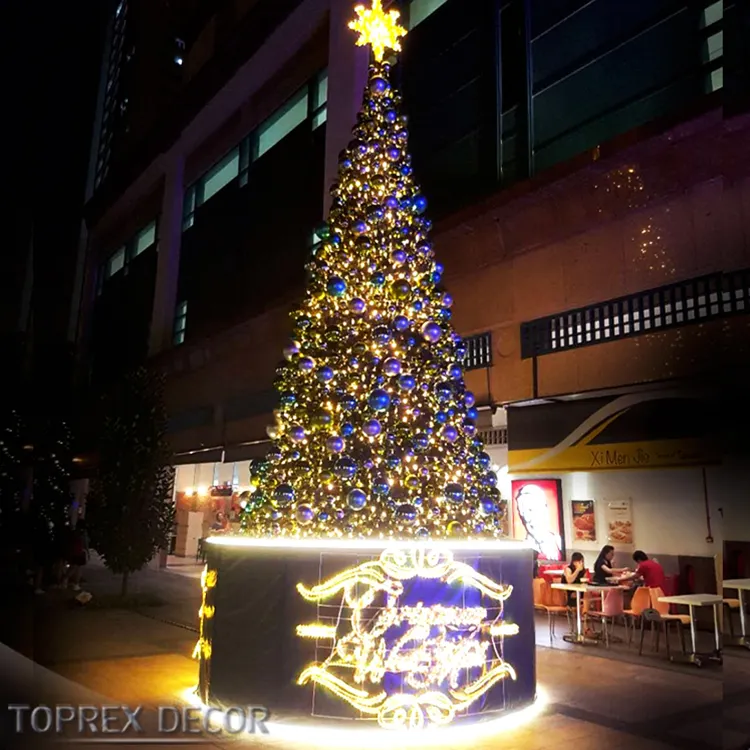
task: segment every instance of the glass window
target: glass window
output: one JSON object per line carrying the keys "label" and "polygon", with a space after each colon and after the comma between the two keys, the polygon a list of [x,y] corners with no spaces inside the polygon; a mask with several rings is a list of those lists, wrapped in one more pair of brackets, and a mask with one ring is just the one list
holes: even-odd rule
{"label": "glass window", "polygon": [[202,202],[207,201],[239,174],[239,150],[236,148],[217,164],[202,178],[203,186],[203,197]]}
{"label": "glass window", "polygon": [[314,130],[326,122],[327,118],[328,71],[324,71],[317,78],[312,87],[312,129]]}
{"label": "glass window", "polygon": [[723,2],[721,1],[714,3],[703,10],[701,27],[706,27],[723,19]]}
{"label": "glass window", "polygon": [[125,262],[125,247],[123,246],[116,251],[107,261],[106,277],[110,278],[124,268]]}
{"label": "glass window", "polygon": [[156,225],[155,221],[153,221],[136,235],[133,251],[133,257],[137,256],[152,245],[153,245],[156,239]]}
{"label": "glass window", "polygon": [[412,0],[409,6],[409,20],[408,25],[410,30],[414,28],[447,2],[447,0]]}
{"label": "glass window", "polygon": [[308,95],[306,87],[300,91],[263,123],[259,127],[257,133],[257,153],[256,158],[260,157],[280,141],[295,128],[306,120],[308,113]]}
{"label": "glass window", "polygon": [[723,54],[723,32],[719,30],[719,32],[708,37],[706,41],[706,46],[704,52],[704,61],[712,61],[722,56]]}
{"label": "glass window", "polygon": [[187,308],[187,301],[182,301],[177,305],[174,323],[173,340],[175,346],[182,344],[185,339]]}

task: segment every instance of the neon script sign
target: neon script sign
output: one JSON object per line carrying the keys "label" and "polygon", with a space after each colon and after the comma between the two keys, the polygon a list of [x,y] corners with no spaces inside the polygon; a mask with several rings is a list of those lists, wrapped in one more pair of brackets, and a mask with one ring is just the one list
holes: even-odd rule
{"label": "neon script sign", "polygon": [[[350,611],[348,632],[337,634],[343,619],[334,624],[316,623],[297,626],[298,636],[332,642],[330,654],[323,662],[310,665],[299,675],[298,684],[316,683],[366,715],[374,717],[383,728],[420,729],[428,725],[446,725],[503,679],[516,679],[515,669],[502,657],[503,638],[519,633],[517,626],[503,621],[503,604],[512,594],[512,586],[496,583],[467,564],[455,561],[451,552],[416,548],[385,550],[378,560],[355,566],[310,589],[299,583],[296,589],[307,601],[321,603],[340,595],[342,606]],[[491,609],[480,605],[488,599]]]}

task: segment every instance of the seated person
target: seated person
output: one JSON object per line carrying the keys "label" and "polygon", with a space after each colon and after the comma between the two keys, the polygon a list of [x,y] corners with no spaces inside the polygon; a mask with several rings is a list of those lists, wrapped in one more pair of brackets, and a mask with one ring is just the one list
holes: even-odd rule
{"label": "seated person", "polygon": [[612,567],[615,552],[615,548],[611,545],[605,545],[602,549],[594,565],[594,570],[592,582],[599,585],[608,585],[608,579],[628,572],[628,568],[616,568]]}
{"label": "seated person", "polygon": [[[575,552],[571,557],[570,564],[564,568],[561,578],[561,583],[574,584],[582,583],[586,572],[585,568],[583,555],[579,552]],[[567,592],[568,598],[568,607],[576,607],[576,596],[574,592]]]}
{"label": "seated person", "polygon": [[211,531],[217,533],[224,533],[229,530],[230,526],[229,522],[223,512],[217,512],[214,523],[211,526]]}
{"label": "seated person", "polygon": [[648,588],[660,588],[664,591],[666,578],[663,568],[657,561],[649,559],[645,552],[637,549],[633,554],[633,559],[637,564],[637,568],[635,572],[626,576],[624,580],[640,580]]}

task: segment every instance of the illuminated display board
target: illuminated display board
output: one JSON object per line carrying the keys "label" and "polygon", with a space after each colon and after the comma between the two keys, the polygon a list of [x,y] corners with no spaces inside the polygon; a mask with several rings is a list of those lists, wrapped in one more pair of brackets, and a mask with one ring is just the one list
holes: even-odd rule
{"label": "illuminated display board", "polygon": [[455,549],[414,544],[361,550],[329,542],[327,548],[236,544],[227,539],[209,545],[200,637],[195,654],[201,661],[200,697],[207,704],[253,703],[267,705],[274,717],[339,723],[358,718],[383,729],[419,729],[499,716],[533,702],[536,690],[530,548],[510,542],[471,546],[468,542]]}

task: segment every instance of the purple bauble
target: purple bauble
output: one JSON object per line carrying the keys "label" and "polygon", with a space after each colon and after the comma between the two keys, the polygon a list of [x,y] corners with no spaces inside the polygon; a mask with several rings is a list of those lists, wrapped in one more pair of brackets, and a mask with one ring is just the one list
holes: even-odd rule
{"label": "purple bauble", "polygon": [[292,427],[289,433],[292,440],[296,442],[300,442],[305,439],[305,429],[301,426],[297,425]]}
{"label": "purple bauble", "polygon": [[399,202],[397,197],[391,195],[386,198],[384,202],[385,208],[393,210],[399,207]]}
{"label": "purple bauble", "polygon": [[308,357],[304,357],[299,360],[298,365],[300,370],[304,372],[310,372],[314,367],[314,361]]}
{"label": "purple bauble", "polygon": [[387,358],[384,363],[384,372],[389,376],[396,376],[400,374],[401,370],[401,364],[399,360],[395,358]]}
{"label": "purple bauble", "polygon": [[406,254],[403,250],[398,250],[392,251],[391,258],[394,264],[398,265],[402,265],[406,260]]}
{"label": "purple bauble", "polygon": [[349,306],[351,311],[356,314],[362,314],[366,308],[366,304],[364,300],[360,298],[355,298],[350,301]]}
{"label": "purple bauble", "polygon": [[433,343],[437,342],[440,338],[442,334],[442,328],[436,323],[432,321],[427,321],[422,328],[422,335],[428,342]]}
{"label": "purple bauble", "polygon": [[381,423],[377,419],[368,420],[364,425],[363,429],[366,435],[373,437],[379,435],[382,429]]}
{"label": "purple bauble", "polygon": [[388,159],[395,162],[399,160],[402,154],[401,149],[394,147],[392,147],[387,150],[386,154]]}
{"label": "purple bauble", "polygon": [[465,419],[463,422],[463,430],[467,436],[472,437],[476,434],[477,429],[474,421],[470,419]]}
{"label": "purple bauble", "polygon": [[447,308],[450,308],[453,304],[453,300],[452,295],[447,292],[443,294],[442,301],[442,305]]}
{"label": "purple bauble", "polygon": [[339,453],[343,451],[345,446],[345,442],[342,437],[337,436],[333,436],[327,439],[326,445],[329,452],[334,453]]}
{"label": "purple bauble", "polygon": [[296,341],[292,341],[284,348],[283,353],[285,359],[290,360],[298,354],[300,350],[299,345]]}
{"label": "purple bauble", "polygon": [[378,76],[370,80],[369,84],[369,88],[371,93],[378,96],[382,95],[388,91],[389,85],[387,81],[383,78]]}
{"label": "purple bauble", "polygon": [[464,395],[464,402],[466,406],[470,408],[475,404],[476,400],[475,395],[470,391],[466,391]]}
{"label": "purple bauble", "polygon": [[442,437],[450,443],[452,443],[457,439],[458,435],[458,431],[454,426],[450,425],[446,425],[442,431]]}
{"label": "purple bauble", "polygon": [[309,524],[313,521],[315,514],[312,508],[306,505],[302,505],[297,508],[296,513],[296,519],[299,524],[304,526]]}
{"label": "purple bauble", "polygon": [[395,329],[401,332],[405,331],[409,326],[409,320],[405,316],[399,315],[394,319],[393,324]]}

